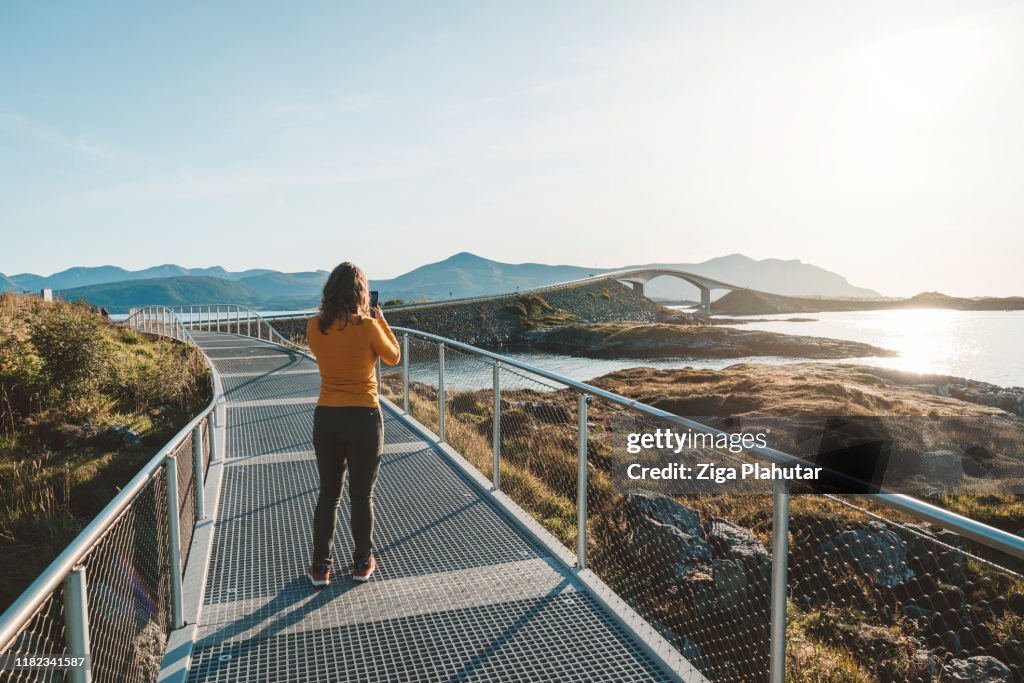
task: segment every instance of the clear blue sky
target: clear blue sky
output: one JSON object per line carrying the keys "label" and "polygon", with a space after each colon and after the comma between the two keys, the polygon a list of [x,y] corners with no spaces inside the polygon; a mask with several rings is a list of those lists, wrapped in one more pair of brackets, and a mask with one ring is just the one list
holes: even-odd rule
{"label": "clear blue sky", "polygon": [[161,263],[310,270],[351,258],[381,279],[466,249],[495,259],[603,266],[652,261],[685,262],[738,252],[757,257],[797,258],[841,272],[854,283],[898,295],[934,288],[957,294],[1024,294],[1019,262],[1024,251],[1024,80],[1024,5],[1018,2],[673,2],[258,3],[252,2],[6,2],[0,9],[0,273],[53,272],[74,265],[113,264],[135,269]]}

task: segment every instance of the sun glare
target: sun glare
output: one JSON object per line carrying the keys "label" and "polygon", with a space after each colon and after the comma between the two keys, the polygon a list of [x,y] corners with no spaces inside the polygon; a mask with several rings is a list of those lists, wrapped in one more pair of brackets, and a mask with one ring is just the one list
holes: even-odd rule
{"label": "sun glare", "polygon": [[947,25],[914,31],[867,45],[853,60],[855,67],[868,82],[869,90],[874,91],[878,105],[913,115],[925,113],[948,105],[965,92],[975,77],[992,61],[995,49],[995,33],[977,25]]}

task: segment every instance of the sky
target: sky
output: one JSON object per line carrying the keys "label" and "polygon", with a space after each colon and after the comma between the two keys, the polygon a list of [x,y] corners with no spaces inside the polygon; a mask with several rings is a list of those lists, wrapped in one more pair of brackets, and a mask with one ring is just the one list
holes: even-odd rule
{"label": "sky", "polygon": [[566,263],[599,267],[655,262],[696,262],[736,252],[755,258],[802,259],[890,296],[934,290],[960,295],[1024,295],[1024,77],[1024,3],[988,1],[630,2],[438,2],[426,3],[92,2],[0,3],[0,272],[48,274],[68,267],[111,264],[136,269],[164,263],[305,271],[355,260],[374,278],[386,278],[464,250],[506,262]]}

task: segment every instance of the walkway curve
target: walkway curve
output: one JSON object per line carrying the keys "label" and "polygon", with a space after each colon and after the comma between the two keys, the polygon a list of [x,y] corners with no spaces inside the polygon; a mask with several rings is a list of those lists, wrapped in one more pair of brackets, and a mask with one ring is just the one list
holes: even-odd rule
{"label": "walkway curve", "polygon": [[[502,510],[480,494],[459,467],[391,408],[384,409],[385,449],[377,493],[378,517],[376,541],[380,570],[367,585],[355,585],[343,569],[330,588],[314,590],[303,575],[310,553],[310,522],[318,484],[310,439],[318,382],[315,363],[303,354],[254,339],[208,332],[192,334],[220,373],[227,400],[226,457],[214,537],[188,681],[475,681],[480,680],[679,681],[680,673],[666,671],[536,539],[523,532]],[[341,558],[351,545],[346,495],[335,541]]]}

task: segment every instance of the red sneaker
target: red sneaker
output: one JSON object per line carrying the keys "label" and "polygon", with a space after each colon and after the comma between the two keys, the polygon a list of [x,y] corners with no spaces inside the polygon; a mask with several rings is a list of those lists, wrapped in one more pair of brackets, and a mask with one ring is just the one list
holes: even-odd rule
{"label": "red sneaker", "polygon": [[367,561],[356,563],[353,569],[353,580],[360,582],[367,582],[373,573],[376,567],[374,556],[371,554]]}
{"label": "red sneaker", "polygon": [[331,567],[327,564],[322,564],[317,566],[311,566],[308,570],[307,574],[313,586],[320,587],[330,586]]}

